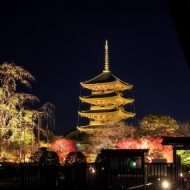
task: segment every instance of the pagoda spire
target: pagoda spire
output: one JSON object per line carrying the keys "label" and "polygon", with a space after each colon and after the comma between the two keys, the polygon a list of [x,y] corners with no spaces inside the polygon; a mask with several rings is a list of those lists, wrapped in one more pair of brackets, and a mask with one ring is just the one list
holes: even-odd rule
{"label": "pagoda spire", "polygon": [[105,44],[105,65],[104,72],[110,72],[109,69],[109,57],[108,46],[108,42],[106,39]]}

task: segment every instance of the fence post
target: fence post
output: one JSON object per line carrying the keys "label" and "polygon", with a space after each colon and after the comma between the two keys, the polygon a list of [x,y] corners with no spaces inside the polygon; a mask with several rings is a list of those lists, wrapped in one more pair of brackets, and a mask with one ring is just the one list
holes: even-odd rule
{"label": "fence post", "polygon": [[24,169],[22,164],[21,162],[19,168],[20,176],[19,174],[20,180],[20,184],[21,190],[24,185]]}

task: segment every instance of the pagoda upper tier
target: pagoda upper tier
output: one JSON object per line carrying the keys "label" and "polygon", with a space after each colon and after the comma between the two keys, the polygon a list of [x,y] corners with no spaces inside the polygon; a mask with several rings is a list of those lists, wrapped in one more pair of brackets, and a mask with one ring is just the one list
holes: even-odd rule
{"label": "pagoda upper tier", "polygon": [[80,83],[83,87],[93,91],[100,91],[104,90],[111,91],[122,91],[129,90],[133,88],[133,85],[131,85],[127,83],[124,82],[112,74],[111,71],[104,70],[101,74],[97,76],[90,80],[83,82]]}

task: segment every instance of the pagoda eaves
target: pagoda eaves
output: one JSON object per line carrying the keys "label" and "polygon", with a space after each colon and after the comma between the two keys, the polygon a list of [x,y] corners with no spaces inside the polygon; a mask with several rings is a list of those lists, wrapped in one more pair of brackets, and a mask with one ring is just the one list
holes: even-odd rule
{"label": "pagoda eaves", "polygon": [[80,116],[89,118],[90,119],[106,120],[116,118],[119,120],[121,120],[133,117],[135,116],[135,113],[128,112],[120,110],[115,109],[111,109],[109,110],[91,110],[79,112],[78,113]]}
{"label": "pagoda eaves", "polygon": [[79,99],[83,102],[94,105],[119,105],[117,106],[129,104],[134,102],[134,99],[129,98],[125,98],[120,95],[110,96],[102,95],[102,98],[101,96],[97,97],[90,96],[84,97],[79,97]]}
{"label": "pagoda eaves", "polygon": [[85,82],[82,82],[80,83],[82,87],[86,88],[93,91],[98,91],[103,89],[104,90],[113,90],[120,91],[129,90],[133,88],[133,85],[123,82],[123,81],[116,77],[109,71],[110,72],[102,72],[101,74],[94,78]]}
{"label": "pagoda eaves", "polygon": [[92,132],[97,131],[101,131],[109,129],[109,130],[113,128],[113,129],[117,127],[118,128],[123,127],[125,126],[117,125],[87,125],[85,126],[77,126],[77,129],[82,132],[94,133]]}

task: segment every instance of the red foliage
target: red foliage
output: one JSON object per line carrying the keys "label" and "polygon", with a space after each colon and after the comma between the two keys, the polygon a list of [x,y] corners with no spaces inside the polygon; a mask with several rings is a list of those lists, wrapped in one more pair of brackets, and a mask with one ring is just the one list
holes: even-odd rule
{"label": "red foliage", "polygon": [[154,159],[159,159],[157,158],[167,159],[167,162],[172,162],[173,157],[172,150],[172,146],[166,146],[161,144],[162,140],[162,138],[160,137],[142,137],[144,138],[135,139],[131,138],[127,138],[119,142],[117,146],[121,149],[149,149],[149,152],[147,156],[146,155],[147,161],[151,162],[153,158]]}
{"label": "red foliage", "polygon": [[62,137],[63,138],[60,138],[56,140],[52,143],[50,144],[50,148],[53,152],[54,150],[58,155],[61,163],[63,164],[67,155],[71,152],[75,152],[78,151],[76,145],[75,141],[67,139]]}

